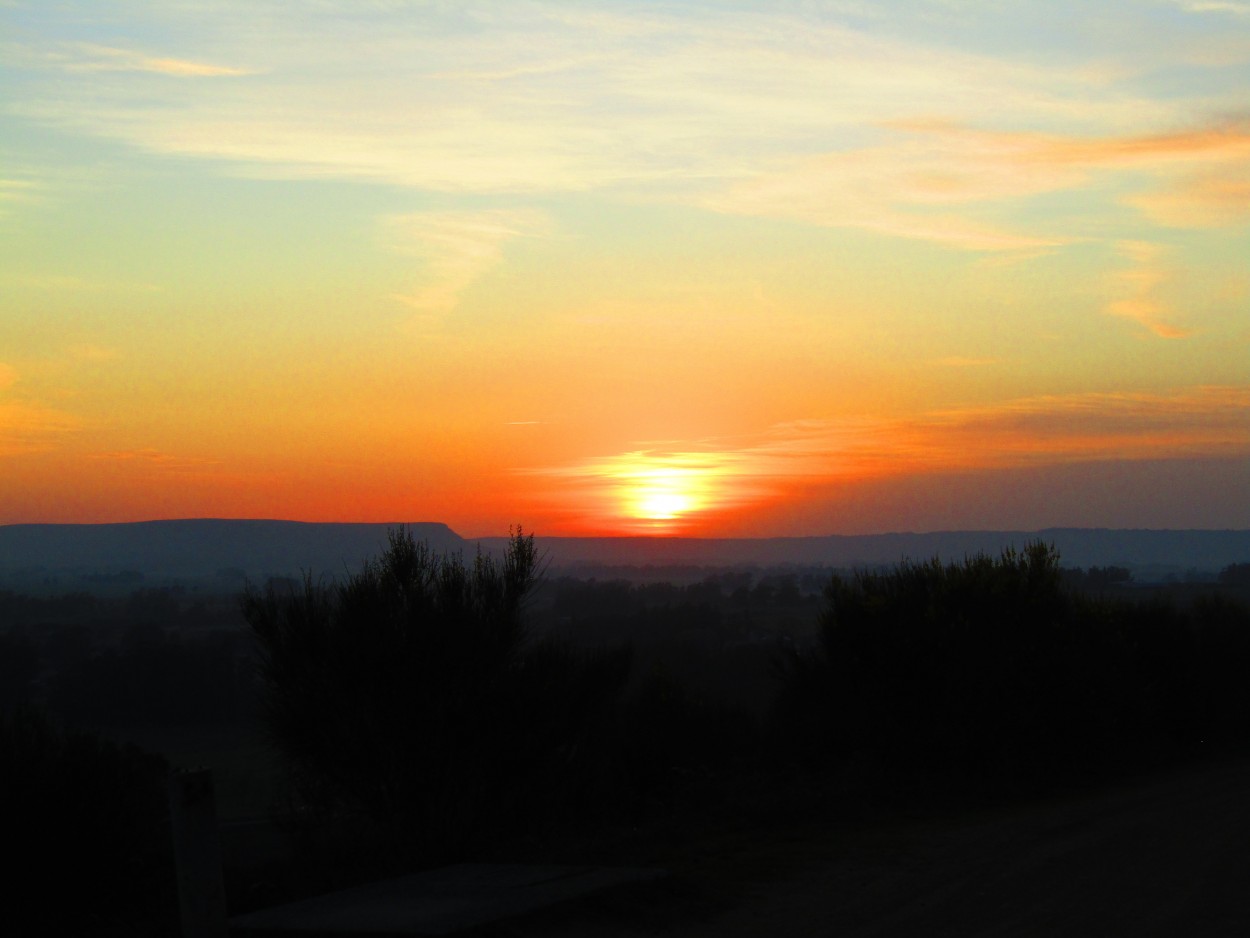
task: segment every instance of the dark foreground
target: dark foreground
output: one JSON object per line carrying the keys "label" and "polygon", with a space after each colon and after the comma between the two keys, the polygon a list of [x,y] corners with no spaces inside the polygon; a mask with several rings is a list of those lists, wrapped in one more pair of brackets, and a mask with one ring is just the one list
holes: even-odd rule
{"label": "dark foreground", "polygon": [[1175,770],[1088,794],[957,815],[799,824],[765,833],[745,829],[693,838],[664,860],[673,875],[650,886],[616,891],[487,928],[484,934],[533,938],[631,938],[644,935],[739,936],[774,934],[793,936],[974,936],[1027,935],[1241,936],[1250,933],[1250,758]]}

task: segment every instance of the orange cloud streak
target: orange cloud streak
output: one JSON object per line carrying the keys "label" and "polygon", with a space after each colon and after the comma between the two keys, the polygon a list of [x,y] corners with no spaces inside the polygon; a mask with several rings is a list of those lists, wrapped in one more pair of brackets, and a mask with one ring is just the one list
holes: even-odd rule
{"label": "orange cloud streak", "polygon": [[704,198],[709,209],[734,214],[789,217],[820,225],[853,227],[975,251],[1035,255],[1073,241],[1065,234],[1013,231],[973,218],[932,214],[933,207],[982,204],[1087,187],[1096,172],[1125,170],[1149,173],[1163,181],[1158,191],[1133,194],[1124,199],[1159,224],[1188,228],[1233,224],[1250,220],[1250,187],[1245,168],[1250,158],[1250,123],[1236,122],[1174,133],[1129,136],[1083,137],[1031,132],[982,130],[942,120],[888,121],[881,126],[900,133],[900,137],[875,146],[793,159],[734,183],[727,191]]}
{"label": "orange cloud streak", "polygon": [[[1171,395],[1106,393],[1026,398],[995,406],[935,411],[908,419],[827,419],[800,421],[777,426],[757,440],[732,445],[730,441],[709,441],[698,449],[638,451],[526,472],[558,485],[546,494],[547,504],[568,506],[570,528],[619,533],[689,533],[699,531],[727,513],[787,499],[810,486],[896,476],[1024,467],[1117,459],[1130,460],[1250,455],[1250,387],[1202,387]],[[651,518],[637,508],[639,494],[655,474],[674,479],[673,493],[689,500],[669,518]]]}

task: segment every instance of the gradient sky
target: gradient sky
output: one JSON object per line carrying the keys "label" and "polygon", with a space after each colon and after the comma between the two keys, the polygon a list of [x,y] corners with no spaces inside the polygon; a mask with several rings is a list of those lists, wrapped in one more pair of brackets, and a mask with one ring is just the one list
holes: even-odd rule
{"label": "gradient sky", "polygon": [[1051,526],[1250,527],[1250,1],[998,2],[983,0],[758,3],[40,2],[0,2],[0,523],[239,517],[377,521],[442,520],[469,537],[507,532],[759,535]]}

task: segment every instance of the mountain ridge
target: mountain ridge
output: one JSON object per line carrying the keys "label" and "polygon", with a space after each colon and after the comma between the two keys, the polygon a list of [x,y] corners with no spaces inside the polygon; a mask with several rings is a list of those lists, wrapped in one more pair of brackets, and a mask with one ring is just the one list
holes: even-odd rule
{"label": "mountain ridge", "polygon": [[385,549],[387,531],[401,524],[437,550],[459,549],[464,541],[442,522],[349,523],[309,522],[264,519],[221,519],[203,518],[91,524],[25,524],[0,526],[0,573],[45,569],[109,574],[132,570],[166,576],[210,576],[231,568],[252,576],[286,575],[306,571],[319,575],[358,569],[361,563]]}
{"label": "mountain ridge", "polygon": [[[226,571],[255,578],[308,573],[335,576],[353,570],[385,548],[387,531],[402,525],[437,551],[502,550],[507,537],[463,538],[443,522],[309,522],[266,519],[222,519],[203,518],[97,524],[0,524],[0,574],[66,571],[79,574],[108,575],[130,570],[166,577],[210,577]],[[537,542],[552,569],[571,572],[588,567],[803,565],[845,567],[894,563],[904,560],[956,560],[979,553],[994,554],[1038,540],[1055,545],[1065,566],[1123,565],[1132,568],[1160,567],[1212,571],[1250,559],[1250,530],[1050,528],[1033,531],[947,531],[761,538],[539,537]]]}

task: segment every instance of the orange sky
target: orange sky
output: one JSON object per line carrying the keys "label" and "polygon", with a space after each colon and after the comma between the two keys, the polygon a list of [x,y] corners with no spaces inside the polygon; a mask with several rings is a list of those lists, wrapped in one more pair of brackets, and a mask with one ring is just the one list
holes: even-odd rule
{"label": "orange sky", "polygon": [[332,3],[294,9],[230,2],[202,6],[11,3],[0,13],[0,523],[223,517],[446,522],[465,536],[500,535],[515,523],[540,533],[759,535],[1046,526],[1250,527],[1250,74],[1250,7],[1162,0],[1117,5],[912,2],[874,5],[549,3],[443,7]]}

